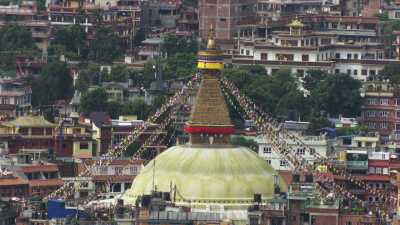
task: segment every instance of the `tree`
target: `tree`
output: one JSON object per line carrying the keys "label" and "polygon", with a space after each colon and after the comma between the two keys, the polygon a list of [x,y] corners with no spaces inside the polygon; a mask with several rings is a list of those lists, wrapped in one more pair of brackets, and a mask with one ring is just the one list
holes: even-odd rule
{"label": "tree", "polygon": [[395,36],[393,33],[393,31],[399,31],[400,29],[400,21],[394,20],[387,22],[384,23],[383,33],[382,37],[383,36],[385,48],[385,55],[390,58],[391,57],[392,57],[394,49],[393,44],[394,39],[395,41]]}
{"label": "tree", "polygon": [[311,70],[310,72],[309,70],[303,79],[303,85],[305,89],[311,92],[312,91],[317,87],[318,87],[319,83],[328,76],[328,73],[324,71],[318,70]]}
{"label": "tree", "polygon": [[117,35],[115,35],[112,29],[104,27],[100,27],[96,32],[94,39],[91,43],[91,51],[93,55],[93,59],[100,62],[106,63],[110,63],[121,55],[122,50],[120,46],[121,42],[121,41]]}
{"label": "tree", "polygon": [[116,119],[121,115],[123,105],[119,102],[113,101],[109,101],[111,102],[107,102],[107,111],[111,118]]}
{"label": "tree", "polygon": [[66,64],[61,62],[54,62],[46,65],[42,70],[39,77],[32,81],[32,105],[45,105],[52,104],[55,100],[59,100],[70,99],[73,94],[73,82],[72,78],[69,73],[69,70]]}
{"label": "tree", "polygon": [[337,74],[328,76],[322,81],[320,83],[311,94],[311,99],[313,103],[313,108],[318,110],[327,112],[331,116],[338,116],[339,114],[343,114],[343,116],[350,116],[348,117],[358,116],[360,112],[362,101],[360,94],[360,89],[361,85],[360,81],[356,80],[350,76],[346,74]]}
{"label": "tree", "polygon": [[327,118],[320,116],[316,117],[311,117],[310,121],[310,125],[307,131],[307,133],[314,135],[315,135],[319,134],[321,129],[327,127],[331,127],[332,124],[331,123]]}
{"label": "tree", "polygon": [[65,52],[70,52],[74,54],[79,57],[80,57],[82,52],[86,47],[86,34],[83,28],[78,24],[74,25],[68,26],[67,27],[63,27],[57,30],[55,36],[54,41],[53,39],[52,44],[56,45],[63,46]]}
{"label": "tree", "polygon": [[138,98],[133,101],[129,102],[128,103],[123,105],[122,112],[125,115],[137,115],[137,118],[143,120],[145,120],[147,117],[150,110],[149,106],[146,104],[143,98]]}
{"label": "tree", "polygon": [[87,92],[82,95],[80,107],[80,111],[83,112],[88,115],[89,113],[99,111],[104,111],[104,112],[108,110],[107,94],[105,90],[102,88],[97,88]]}
{"label": "tree", "polygon": [[400,85],[400,63],[391,63],[387,65],[386,64],[383,70],[382,69],[381,74],[385,79],[389,79],[391,83],[397,86]]}
{"label": "tree", "polygon": [[31,54],[36,54],[37,47],[36,46],[31,33],[28,29],[18,26],[5,26],[0,29],[0,66],[5,68],[7,70],[15,70],[15,58],[17,54],[23,53],[24,55]]}
{"label": "tree", "polygon": [[168,35],[163,38],[162,51],[164,53],[168,55],[169,56],[173,56],[177,54],[178,53],[191,53],[193,54],[197,52],[198,48],[197,42],[196,39],[192,38],[189,39],[181,37],[177,37],[176,35]]}
{"label": "tree", "polygon": [[141,29],[137,30],[136,34],[135,34],[133,42],[134,44],[134,46],[138,46],[140,45],[142,41],[146,39],[146,37],[144,29],[140,28]]}
{"label": "tree", "polygon": [[258,149],[258,143],[251,139],[247,139],[241,136],[231,136],[230,141],[231,144],[233,145],[246,147],[252,150],[257,153]]}
{"label": "tree", "polygon": [[36,49],[35,43],[32,37],[32,35],[30,31],[23,27],[17,26],[4,26],[6,27],[0,28],[0,51],[4,51],[11,50],[13,51],[18,50],[29,50]]}

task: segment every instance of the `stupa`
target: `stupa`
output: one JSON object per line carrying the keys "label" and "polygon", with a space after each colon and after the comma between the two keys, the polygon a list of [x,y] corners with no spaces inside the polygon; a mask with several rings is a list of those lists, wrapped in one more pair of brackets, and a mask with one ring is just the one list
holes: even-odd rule
{"label": "stupa", "polygon": [[245,209],[250,205],[254,204],[254,194],[262,195],[262,201],[266,201],[274,196],[274,192],[277,186],[282,192],[287,190],[286,184],[276,171],[254,152],[246,147],[234,146],[229,143],[230,136],[234,131],[234,127],[231,122],[228,108],[221,90],[219,77],[224,67],[223,54],[216,46],[213,33],[211,29],[206,49],[199,52],[197,66],[202,78],[190,119],[186,124],[185,131],[189,134],[190,138],[187,144],[172,147],[164,151],[146,165],[140,173],[134,180],[131,187],[123,196],[125,204],[134,204],[137,199],[144,195],[150,195],[153,191],[164,192],[170,192],[171,200],[177,205],[188,206],[193,209],[206,207],[212,205],[218,205],[226,208]]}

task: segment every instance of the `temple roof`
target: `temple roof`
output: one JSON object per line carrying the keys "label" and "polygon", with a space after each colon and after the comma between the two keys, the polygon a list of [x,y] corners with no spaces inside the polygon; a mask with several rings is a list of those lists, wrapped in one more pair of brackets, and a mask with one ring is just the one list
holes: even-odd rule
{"label": "temple roof", "polygon": [[3,126],[10,127],[34,127],[47,128],[45,127],[51,128],[56,127],[56,125],[44,119],[44,117],[40,116],[21,116],[16,119],[15,120],[2,123]]}

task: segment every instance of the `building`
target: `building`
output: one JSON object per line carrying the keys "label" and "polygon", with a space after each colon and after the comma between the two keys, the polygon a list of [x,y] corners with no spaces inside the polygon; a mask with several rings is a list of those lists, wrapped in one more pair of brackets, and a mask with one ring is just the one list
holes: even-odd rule
{"label": "building", "polygon": [[[238,42],[238,53],[232,56],[232,65],[253,65],[255,64],[264,66],[269,74],[282,68],[290,68],[291,72],[301,78],[310,70],[322,70],[332,73],[346,73],[359,80],[365,81],[370,77],[377,76],[386,64],[398,62],[393,59],[385,59],[384,50],[384,46],[380,41],[376,28],[376,21],[372,22],[367,20],[362,25],[353,23],[356,18],[349,18],[329,16],[320,16],[308,17],[306,16],[291,20],[285,27],[272,32],[266,40],[264,36],[259,40],[255,37],[253,31],[251,36]],[[317,24],[308,22],[312,18],[322,20]],[[340,23],[340,18],[348,23]],[[282,24],[285,19],[283,19],[278,23]],[[304,24],[300,19],[307,21]]]}
{"label": "building", "polygon": [[238,26],[242,24],[252,24],[256,22],[256,15],[255,11],[256,1],[254,0],[231,0],[225,1],[203,0],[199,0],[199,31],[200,37],[204,40],[206,40],[208,35],[208,31],[212,26],[216,31],[216,39],[219,40],[232,41],[238,29]]}
{"label": "building", "polygon": [[7,202],[2,202],[4,201],[0,202],[0,225],[14,225],[17,217],[18,215],[15,207],[9,203]]}
{"label": "building", "polygon": [[[63,1],[65,2],[51,1],[48,7],[48,19],[52,27],[56,29],[59,27],[77,24],[83,27],[89,38],[90,39],[94,37],[96,26],[103,26],[112,28],[118,36],[122,39],[125,46],[131,48],[136,31],[140,29],[140,23],[141,19],[140,14],[141,11],[140,6],[140,1],[134,0],[101,1],[80,2],[76,0]],[[82,14],[80,10],[84,10],[86,13]],[[98,17],[99,15],[101,18],[99,21]]]}
{"label": "building", "polygon": [[[100,192],[99,197],[105,199],[113,198],[119,196],[127,191],[131,186],[137,175],[141,172],[143,165],[143,161],[137,160],[126,159],[120,158],[122,159],[116,159],[111,161],[110,165],[97,165],[92,168],[91,172],[93,175],[92,180],[96,193]],[[93,159],[94,163],[97,159]]]}
{"label": "building", "polygon": [[376,81],[377,82],[369,82],[365,83],[363,89],[362,93],[364,100],[362,107],[362,123],[367,126],[370,131],[377,132],[380,134],[382,139],[390,140],[390,138],[396,140],[397,120],[397,98],[395,94],[395,90],[393,88],[389,83]]}
{"label": "building", "polygon": [[[312,148],[317,153],[322,156],[328,156],[329,151],[331,144],[329,140],[323,135],[319,136],[314,136],[304,135],[304,133],[307,128],[309,124],[307,122],[285,121],[284,126],[288,131],[296,135],[301,138],[303,142]],[[291,170],[291,166],[287,160],[281,155],[276,152],[271,145],[270,140],[269,140],[262,136],[259,136],[254,139],[258,144],[258,155],[263,158],[270,166],[276,170]],[[298,148],[296,142],[292,140],[288,137],[283,137],[283,141],[296,151],[296,155],[297,154],[304,158],[307,162],[312,163],[315,161],[315,155],[309,152],[302,148]]]}
{"label": "building", "polygon": [[23,198],[29,196],[29,182],[18,175],[10,171],[5,170],[1,172],[0,177],[0,198],[4,200],[6,199],[8,200],[12,198]]}
{"label": "building", "polygon": [[60,157],[88,158],[91,158],[96,153],[94,148],[95,142],[92,136],[91,128],[84,124],[79,121],[78,118],[71,118],[71,120],[62,120],[59,124],[55,130],[53,137],[54,141],[54,150],[55,156]]}
{"label": "building", "polygon": [[26,114],[31,108],[31,98],[32,92],[31,87],[23,82],[13,79],[0,79],[0,115],[2,119],[9,118],[14,118]]}
{"label": "building", "polygon": [[7,146],[8,152],[14,154],[18,153],[22,151],[29,152],[29,151],[34,152],[49,152],[49,150],[53,148],[54,142],[53,136],[56,125],[46,120],[40,116],[21,116],[14,120],[0,123],[0,140],[4,146]]}

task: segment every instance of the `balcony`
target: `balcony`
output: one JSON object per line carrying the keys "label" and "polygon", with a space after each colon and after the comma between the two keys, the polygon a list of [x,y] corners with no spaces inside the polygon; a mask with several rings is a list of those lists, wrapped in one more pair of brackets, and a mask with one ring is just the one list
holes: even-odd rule
{"label": "balcony", "polygon": [[368,161],[347,161],[347,169],[350,170],[368,170]]}

